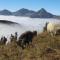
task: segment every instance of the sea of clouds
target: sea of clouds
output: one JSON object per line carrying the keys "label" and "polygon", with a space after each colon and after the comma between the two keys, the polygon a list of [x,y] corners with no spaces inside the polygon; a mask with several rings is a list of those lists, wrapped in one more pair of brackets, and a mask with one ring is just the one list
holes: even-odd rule
{"label": "sea of clouds", "polygon": [[0,20],[6,20],[14,22],[16,22],[21,25],[13,25],[1,24],[0,22],[0,37],[3,36],[9,37],[11,33],[12,34],[15,34],[13,33],[18,32],[18,35],[20,35],[24,32],[27,31],[31,30],[29,31],[34,31],[34,30],[38,31],[38,33],[43,31],[43,27],[44,27],[46,22],[60,23],[60,20],[59,19],[55,19],[49,18],[51,19],[47,18],[46,19],[38,18],[31,18],[27,17],[13,16],[6,16],[0,15]]}

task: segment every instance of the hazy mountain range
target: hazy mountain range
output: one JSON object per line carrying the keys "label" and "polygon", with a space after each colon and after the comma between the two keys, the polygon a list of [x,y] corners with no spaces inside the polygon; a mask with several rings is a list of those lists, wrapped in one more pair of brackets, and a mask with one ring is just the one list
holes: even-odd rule
{"label": "hazy mountain range", "polygon": [[36,12],[37,11],[30,10],[23,8],[19,10],[18,11],[12,12],[8,10],[4,9],[6,10],[2,10],[0,11],[0,15],[7,15],[20,16],[28,17],[35,18],[60,18],[60,16],[53,15],[53,14],[48,12],[43,8],[42,8]]}

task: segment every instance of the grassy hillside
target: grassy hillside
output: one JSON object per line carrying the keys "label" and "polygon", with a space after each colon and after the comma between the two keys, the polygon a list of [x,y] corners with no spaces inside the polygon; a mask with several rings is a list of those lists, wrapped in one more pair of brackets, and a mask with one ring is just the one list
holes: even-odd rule
{"label": "grassy hillside", "polygon": [[7,45],[0,45],[0,60],[60,60],[60,35],[53,37],[46,33],[46,32],[42,32],[44,33],[38,34],[38,36],[33,39],[32,45],[27,46],[24,50],[14,42],[11,43]]}

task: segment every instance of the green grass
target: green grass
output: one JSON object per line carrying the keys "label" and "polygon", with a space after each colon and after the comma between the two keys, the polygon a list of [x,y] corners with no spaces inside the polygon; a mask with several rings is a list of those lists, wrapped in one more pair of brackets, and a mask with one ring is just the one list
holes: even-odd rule
{"label": "green grass", "polygon": [[[7,45],[0,45],[0,60],[60,60],[60,35],[52,37],[53,36],[51,36],[46,32],[42,32],[44,33],[38,34],[38,36],[33,39],[32,45],[30,45],[23,50],[23,49],[14,42],[11,43]],[[54,51],[56,52],[49,53],[47,53],[49,52],[45,50],[48,48],[52,48],[53,52]]]}

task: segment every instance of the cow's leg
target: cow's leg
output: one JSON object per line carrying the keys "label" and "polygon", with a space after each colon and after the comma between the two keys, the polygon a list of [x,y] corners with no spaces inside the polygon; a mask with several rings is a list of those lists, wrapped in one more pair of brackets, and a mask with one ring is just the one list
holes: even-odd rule
{"label": "cow's leg", "polygon": [[53,38],[54,34],[53,31],[52,33],[51,31],[50,33]]}
{"label": "cow's leg", "polygon": [[21,45],[21,46],[23,50],[26,46],[26,43],[23,38]]}

